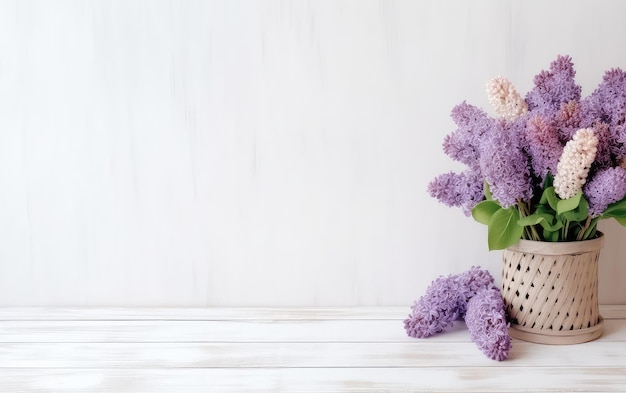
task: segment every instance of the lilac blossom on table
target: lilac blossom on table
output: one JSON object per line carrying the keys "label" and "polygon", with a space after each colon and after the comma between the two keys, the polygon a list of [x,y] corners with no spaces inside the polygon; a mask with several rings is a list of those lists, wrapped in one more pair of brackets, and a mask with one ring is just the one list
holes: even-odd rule
{"label": "lilac blossom on table", "polygon": [[461,293],[461,298],[466,300],[459,303],[459,310],[461,317],[465,316],[467,309],[467,302],[478,293],[486,288],[495,288],[494,279],[492,275],[487,270],[483,270],[478,267],[472,267],[471,269],[461,274],[459,274],[457,279],[459,290]]}
{"label": "lilac blossom on table", "polygon": [[618,201],[622,199],[626,196],[626,169],[619,167],[605,169],[597,173],[591,181],[585,186],[584,191],[585,196],[588,200],[589,204],[589,213],[592,218],[600,216],[610,204]]}
{"label": "lilac blossom on table", "polygon": [[440,332],[453,325],[453,321],[464,317],[467,303],[479,290],[494,287],[493,278],[488,271],[482,270],[478,267],[472,267],[471,269],[458,275],[452,275],[435,279],[426,290],[425,294],[416,301],[411,308],[412,312],[404,322],[405,329],[409,336],[421,338],[428,337]]}
{"label": "lilac blossom on table", "polygon": [[404,326],[407,333],[410,337],[425,338],[441,332],[452,326],[454,320],[464,318],[470,331],[470,337],[489,358],[497,360],[502,360],[508,357],[510,346],[510,338],[508,334],[508,325],[506,321],[505,308],[499,289],[494,285],[494,279],[487,270],[481,270],[478,266],[458,275],[452,275],[435,279],[427,289],[425,294],[417,300],[411,308],[412,312],[404,322]]}
{"label": "lilac blossom on table", "polygon": [[404,327],[408,335],[412,337],[425,338],[441,332],[453,325],[453,321],[460,317],[459,310],[460,294],[458,290],[458,285],[453,276],[436,278],[427,289],[425,295],[415,302],[411,308],[412,312],[404,322]]}
{"label": "lilac blossom on table", "polygon": [[509,353],[511,346],[511,341],[508,331],[508,324],[506,319],[505,306],[499,289],[495,288],[492,288],[480,291],[468,302],[465,320],[467,326],[470,333],[470,338],[486,356],[494,360],[502,361],[508,358]]}

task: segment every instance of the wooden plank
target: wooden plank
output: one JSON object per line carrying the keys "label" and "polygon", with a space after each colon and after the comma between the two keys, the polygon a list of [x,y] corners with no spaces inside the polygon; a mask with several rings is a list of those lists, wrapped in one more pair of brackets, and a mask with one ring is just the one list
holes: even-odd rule
{"label": "wooden plank", "polygon": [[[349,320],[239,321],[149,321],[0,321],[0,342],[8,343],[15,342],[184,342],[407,342],[418,339],[407,337],[401,321],[387,320]],[[457,321],[454,326],[445,333],[426,339],[432,341],[469,342],[469,335],[463,321]],[[626,341],[626,320],[606,320],[604,330],[604,338],[613,341]]]}
{"label": "wooden plank", "polygon": [[626,385],[626,368],[621,367],[609,368],[585,367],[566,368],[560,367],[501,367],[496,370],[488,367],[431,367],[427,368],[321,368],[213,369],[192,368],[182,369],[4,369],[0,383],[0,391],[15,392],[91,392],[141,393],[156,392],[197,393],[202,391],[229,392],[253,391],[258,392],[389,392],[423,391],[436,392],[563,392],[583,391],[588,392],[623,392]]}
{"label": "wooden plank", "polygon": [[[387,320],[353,320],[267,321],[148,321],[0,321],[0,342],[183,342],[350,342],[406,342],[412,338],[407,337],[401,321]],[[440,340],[467,340],[468,335],[463,322],[459,321],[451,330],[450,334],[440,335],[434,338]]]}
{"label": "wooden plank", "polygon": [[[488,359],[472,342],[435,342],[423,340],[404,343],[32,343],[0,344],[0,368],[72,368],[76,369],[105,368],[271,368],[279,367],[288,368],[409,367],[460,367],[470,365],[477,367],[570,367],[588,366],[601,367],[626,367],[626,342],[615,343],[598,341],[581,346],[549,346],[515,341],[508,361],[498,362]],[[580,357],[581,352],[585,353],[584,358]]]}
{"label": "wooden plank", "polygon": [[277,307],[263,308],[213,308],[209,307],[201,308],[44,308],[14,307],[0,308],[0,321],[37,320],[204,320],[208,321],[219,320],[341,320],[364,319],[401,320],[406,318],[411,311],[409,306],[385,306],[381,307],[307,307],[297,308]]}
{"label": "wooden plank", "polygon": [[[410,312],[410,306],[381,306],[379,307],[316,307],[293,308],[282,307],[274,308],[198,308],[40,308],[16,307],[0,308],[0,321],[57,320],[87,321],[92,320],[164,320],[209,321],[250,320],[254,321],[267,320],[404,320]],[[626,319],[626,305],[600,305],[600,313],[606,319]]]}

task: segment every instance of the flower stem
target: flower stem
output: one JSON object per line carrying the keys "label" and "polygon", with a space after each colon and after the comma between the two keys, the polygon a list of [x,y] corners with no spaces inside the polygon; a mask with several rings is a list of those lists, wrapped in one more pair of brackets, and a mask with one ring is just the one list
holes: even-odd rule
{"label": "flower stem", "polygon": [[594,229],[597,224],[598,218],[591,219],[591,218],[592,217],[588,216],[583,227],[581,229],[579,233],[578,232],[577,240],[587,240],[594,231]]}
{"label": "flower stem", "polygon": [[[540,241],[541,239],[534,225],[524,226],[524,228],[526,239],[531,240]],[[518,209],[521,218],[525,217],[530,215],[530,210],[527,204],[522,200],[518,198]]]}

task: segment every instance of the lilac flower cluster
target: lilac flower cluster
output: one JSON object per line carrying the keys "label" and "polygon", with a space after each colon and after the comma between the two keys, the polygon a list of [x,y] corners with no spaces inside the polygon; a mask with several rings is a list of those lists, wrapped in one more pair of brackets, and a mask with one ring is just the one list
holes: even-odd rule
{"label": "lilac flower cluster", "polygon": [[469,330],[471,339],[488,358],[500,361],[507,359],[511,346],[511,339],[508,333],[508,324],[506,320],[505,305],[500,292],[496,287],[478,292],[468,303],[465,321]]}
{"label": "lilac flower cluster", "polygon": [[438,176],[428,186],[429,194],[447,205],[460,207],[466,215],[483,199],[478,190],[482,190],[483,180],[487,183],[494,199],[505,209],[521,201],[530,206],[534,197],[541,195],[543,183],[548,174],[558,177],[558,163],[566,145],[580,129],[591,129],[597,139],[595,159],[583,175],[586,183],[594,184],[583,189],[584,197],[595,201],[593,214],[598,216],[604,200],[614,200],[608,197],[600,198],[597,194],[591,195],[604,181],[593,182],[593,178],[626,161],[626,71],[615,69],[607,70],[602,82],[591,95],[581,99],[581,86],[576,83],[573,62],[569,56],[558,56],[550,65],[549,69],[540,72],[534,79],[534,86],[526,95],[523,101],[510,82],[502,77],[494,78],[488,85],[489,100],[500,117],[490,117],[481,109],[464,102],[456,106],[450,115],[458,128],[444,138],[443,151],[453,159],[467,165],[468,170],[461,173],[450,173]]}
{"label": "lilac flower cluster", "polygon": [[435,197],[448,206],[460,206],[465,215],[469,216],[473,207],[483,199],[483,184],[482,177],[477,173],[471,170],[458,174],[452,172],[440,175],[433,180],[428,186],[428,191],[432,197]]}
{"label": "lilac flower cluster", "polygon": [[545,118],[551,121],[552,125],[557,128],[559,140],[564,144],[571,139],[575,133],[580,127],[582,123],[582,115],[580,102],[574,101],[569,101],[571,102],[561,104],[560,109],[553,115]]}
{"label": "lilac flower cluster", "polygon": [[565,199],[572,197],[582,190],[583,186],[586,182],[590,168],[596,156],[598,141],[593,129],[581,129],[575,133],[572,140],[567,143],[564,148],[557,167],[557,173],[554,179],[554,187],[557,194],[560,198]]}
{"label": "lilac flower cluster", "polygon": [[469,270],[459,275],[451,275],[447,277],[440,277],[433,281],[427,289],[426,294],[418,299],[411,308],[412,312],[404,322],[405,329],[409,336],[421,338],[428,337],[441,332],[452,325],[454,320],[464,317],[467,307],[467,303],[479,290],[493,287],[494,280],[488,271],[482,270],[478,267],[473,267]]}
{"label": "lilac flower cluster", "polygon": [[531,162],[537,176],[544,180],[548,173],[555,173],[560,156],[563,150],[563,146],[559,139],[559,135],[553,124],[540,115],[535,115],[528,120],[527,127],[527,136],[529,144],[529,151],[531,158]]}
{"label": "lilac flower cluster", "polygon": [[557,59],[550,64],[550,70],[546,71],[541,71],[534,79],[535,86],[526,96],[526,101],[530,110],[549,111],[553,111],[559,109],[561,104],[573,101],[578,101],[580,98],[582,87],[575,82],[575,72],[571,58],[568,56],[558,56]]}
{"label": "lilac flower cluster", "polygon": [[404,322],[404,327],[409,337],[426,338],[443,331],[453,325],[453,321],[464,318],[470,331],[472,341],[476,343],[483,352],[492,359],[501,360],[507,358],[510,347],[510,338],[508,334],[508,326],[505,316],[505,307],[499,290],[494,284],[494,279],[487,270],[482,270],[478,267],[473,267],[462,274],[436,278],[426,290],[426,294],[419,298],[411,308],[412,312]]}
{"label": "lilac flower cluster", "polygon": [[[610,146],[610,152],[603,152],[620,158],[626,155],[626,72],[620,69],[611,69],[605,73],[602,83],[598,87],[592,94],[581,101],[582,118],[581,123],[581,127],[594,127],[600,124],[606,124],[609,130],[606,144]],[[612,161],[603,156],[598,159],[605,161]]]}
{"label": "lilac flower cluster", "polygon": [[426,294],[418,299],[411,308],[412,312],[404,322],[404,328],[409,336],[419,338],[425,338],[441,332],[452,326],[454,321],[460,318],[459,309],[459,305],[461,298],[455,277],[450,276],[448,277],[440,277],[433,281],[426,291]]}
{"label": "lilac flower cluster", "polygon": [[463,163],[468,166],[471,170],[476,171],[480,170],[480,147],[486,133],[492,128],[494,121],[488,117],[486,113],[480,109],[476,107],[463,102],[452,109],[451,116],[458,128],[455,132],[446,136],[444,140],[443,147],[444,152],[452,158]]}
{"label": "lilac flower cluster", "polygon": [[[516,204],[518,200],[529,200],[533,195],[533,190],[530,171],[528,164],[528,157],[523,151],[524,142],[517,128],[501,121],[492,131],[492,136],[482,145],[481,172],[487,182],[491,187],[493,198],[499,201],[502,207],[506,208]],[[519,126],[520,122],[514,125]]]}
{"label": "lilac flower cluster", "polygon": [[523,100],[510,81],[505,78],[500,76],[492,79],[488,84],[487,87],[489,101],[492,106],[499,115],[508,120],[514,120],[528,112],[528,104]]}
{"label": "lilac flower cluster", "polygon": [[626,197],[626,169],[619,167],[605,169],[597,173],[593,179],[586,185],[584,190],[589,202],[589,213],[592,219],[602,214],[609,205]]}

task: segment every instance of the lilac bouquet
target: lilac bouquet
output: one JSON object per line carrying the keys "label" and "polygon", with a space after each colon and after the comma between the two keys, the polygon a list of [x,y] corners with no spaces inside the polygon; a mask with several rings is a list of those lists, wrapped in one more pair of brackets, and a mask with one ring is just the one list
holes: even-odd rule
{"label": "lilac bouquet", "polygon": [[490,250],[507,248],[521,239],[544,241],[579,241],[597,237],[597,224],[600,219],[613,218],[626,227],[626,71],[615,69],[608,70],[598,88],[587,97],[581,98],[581,86],[576,83],[572,59],[568,56],[558,56],[547,71],[540,72],[534,79],[534,87],[523,99],[506,77],[496,77],[487,83],[488,100],[498,116],[492,117],[479,108],[463,102],[452,110],[451,116],[458,128],[444,139],[443,150],[451,158],[466,165],[467,169],[460,173],[451,172],[437,176],[428,185],[429,194],[446,205],[460,207],[465,214],[488,226],[488,244]]}

